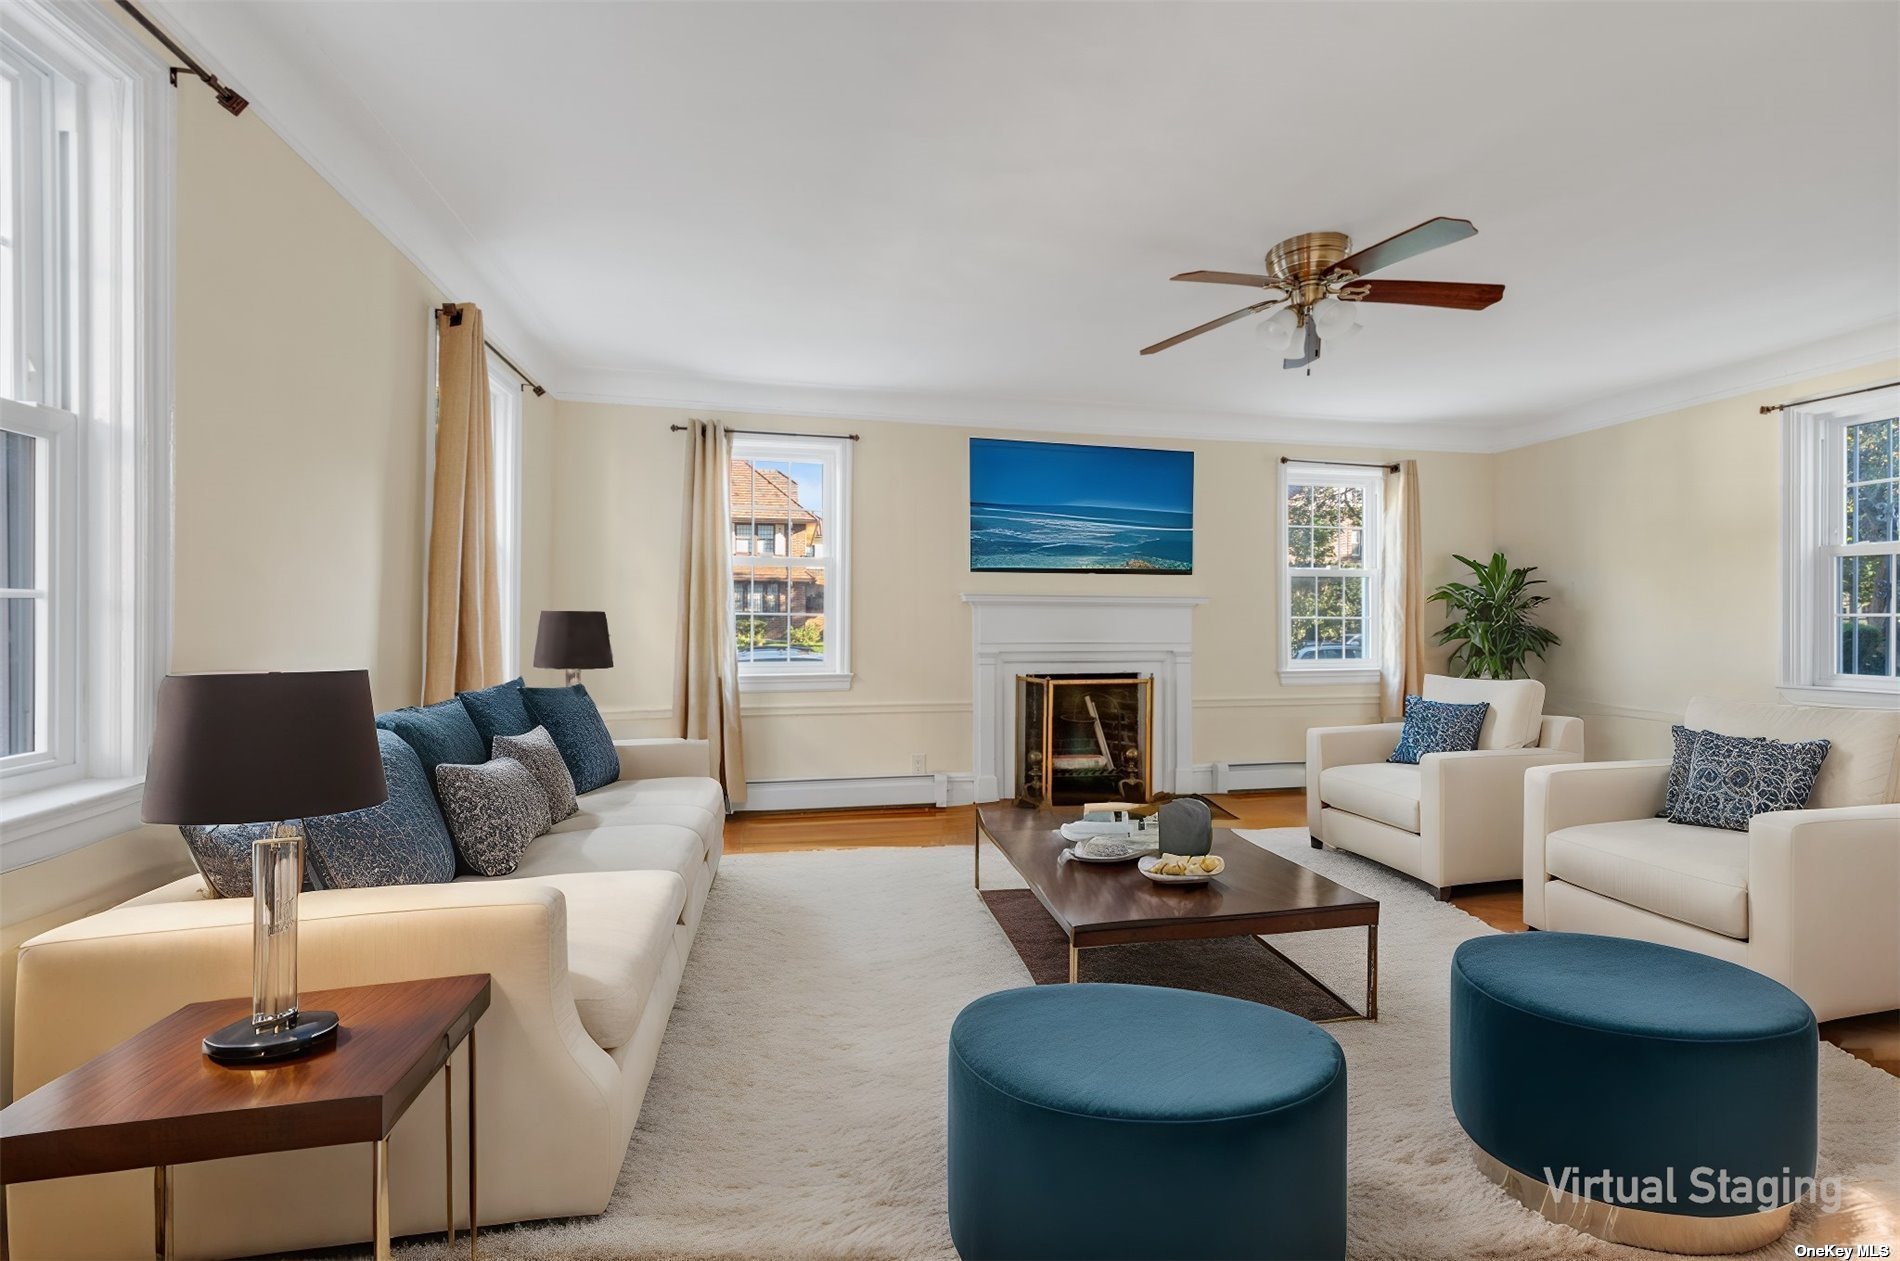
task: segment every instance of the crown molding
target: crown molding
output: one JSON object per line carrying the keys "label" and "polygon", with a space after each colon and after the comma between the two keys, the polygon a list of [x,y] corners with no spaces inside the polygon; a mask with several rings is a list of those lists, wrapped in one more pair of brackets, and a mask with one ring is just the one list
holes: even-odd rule
{"label": "crown molding", "polygon": [[564,401],[651,407],[684,411],[730,412],[850,421],[887,422],[1097,436],[1288,443],[1360,449],[1481,453],[1498,449],[1497,433],[1486,425],[1422,421],[1388,421],[1316,416],[1294,417],[1052,400],[748,381],[676,374],[595,369],[571,373],[553,393]]}
{"label": "crown molding", "polygon": [[1742,395],[1785,386],[1833,373],[1900,359],[1900,323],[1885,321],[1834,336],[1717,368],[1666,379],[1645,386],[1592,400],[1568,409],[1517,422],[1499,430],[1496,436],[1506,439],[1491,449],[1497,451],[1511,450]]}
{"label": "crown molding", "polygon": [[[451,206],[428,182],[358,98],[315,81],[276,33],[259,28],[256,17],[273,6],[198,0],[140,0],[158,22],[209,69],[251,101],[247,113],[261,120],[418,270],[447,300],[472,302],[482,310],[486,338],[545,386],[562,374],[562,359],[531,330],[545,324],[518,284],[477,260],[478,248]],[[223,121],[242,126],[244,118]]]}

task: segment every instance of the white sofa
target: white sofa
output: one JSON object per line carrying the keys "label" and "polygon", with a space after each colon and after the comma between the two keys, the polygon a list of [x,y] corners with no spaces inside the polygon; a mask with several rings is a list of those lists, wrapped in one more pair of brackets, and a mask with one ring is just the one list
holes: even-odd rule
{"label": "white sofa", "polygon": [[[615,1186],[722,849],[725,804],[703,741],[619,741],[622,779],[580,798],[581,811],[532,843],[515,875],[442,884],[306,893],[299,901],[302,990],[477,972],[493,974],[493,1003],[479,1024],[479,1208],[484,1223],[599,1213]],[[251,900],[210,899],[194,876],[30,940],[19,950],[14,1085],[16,1098],[187,1003],[249,992]],[[176,1169],[176,1219],[180,1258],[244,1256],[365,1240],[369,1232],[370,1152],[358,1145],[189,1165]],[[152,1174],[141,1171],[16,1186],[11,1191],[12,1256],[41,1259],[151,1255]],[[444,1228],[443,1091],[439,1079],[427,1087],[391,1136],[392,1229],[397,1235]],[[456,1214],[465,1228],[466,1047],[455,1056]]]}
{"label": "white sofa", "polygon": [[1306,751],[1307,816],[1312,843],[1354,852],[1425,882],[1442,901],[1458,886],[1517,880],[1522,876],[1522,809],[1525,772],[1534,767],[1580,762],[1585,752],[1580,718],[1543,716],[1544,687],[1535,680],[1473,680],[1427,675],[1421,694],[1428,700],[1490,704],[1475,751],[1426,754],[1417,765],[1387,762],[1398,743],[1403,723],[1308,729]]}
{"label": "white sofa", "polygon": [[1614,762],[1540,768],[1528,777],[1523,834],[1524,920],[1533,927],[1641,938],[1738,962],[1790,986],[1824,1020],[1900,1007],[1900,803],[1900,711],[1739,703],[1698,699],[1690,704],[1683,723],[1692,729],[1789,741],[1828,738],[1832,744],[1806,809],[1757,815],[1746,832],[1675,824],[1657,816],[1664,804],[1670,763],[1666,760]]}

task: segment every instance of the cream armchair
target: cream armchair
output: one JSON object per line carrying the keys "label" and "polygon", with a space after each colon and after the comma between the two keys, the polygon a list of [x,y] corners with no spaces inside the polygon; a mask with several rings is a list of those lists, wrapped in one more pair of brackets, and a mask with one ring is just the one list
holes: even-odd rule
{"label": "cream armchair", "polygon": [[1541,767],[1527,777],[1523,838],[1524,918],[1531,927],[1632,937],[1685,948],[1740,963],[1790,986],[1824,1020],[1900,1007],[1900,772],[1900,712],[1729,703],[1696,700],[1684,718],[1689,728],[1787,740],[1829,738],[1831,747],[1807,809],[1757,815],[1746,832],[1675,824],[1657,816],[1664,804],[1670,763],[1665,759]]}
{"label": "cream armchair", "polygon": [[1425,882],[1442,901],[1458,886],[1516,880],[1522,876],[1522,813],[1525,772],[1534,767],[1581,762],[1584,752],[1581,719],[1542,715],[1543,686],[1532,680],[1486,681],[1427,676],[1423,694],[1429,699],[1466,703],[1481,699],[1492,705],[1476,751],[1426,754],[1417,765],[1387,762],[1402,732],[1402,722],[1307,730],[1306,780],[1308,827],[1314,846],[1330,845],[1371,859]]}

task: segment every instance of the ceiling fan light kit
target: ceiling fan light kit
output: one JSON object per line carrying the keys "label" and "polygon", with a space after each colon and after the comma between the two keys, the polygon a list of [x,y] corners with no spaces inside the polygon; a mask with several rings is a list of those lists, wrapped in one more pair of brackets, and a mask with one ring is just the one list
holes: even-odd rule
{"label": "ceiling fan light kit", "polygon": [[1178,274],[1172,280],[1234,285],[1275,291],[1270,298],[1142,349],[1142,356],[1155,353],[1241,318],[1270,310],[1274,312],[1255,327],[1258,337],[1275,353],[1284,352],[1305,334],[1298,357],[1283,360],[1285,368],[1307,367],[1321,356],[1322,336],[1336,340],[1354,335],[1360,328],[1356,304],[1370,302],[1481,311],[1503,297],[1503,285],[1419,281],[1363,280],[1367,274],[1476,234],[1476,228],[1466,220],[1438,217],[1354,253],[1349,236],[1334,231],[1306,233],[1279,242],[1265,255],[1265,275],[1204,270]]}

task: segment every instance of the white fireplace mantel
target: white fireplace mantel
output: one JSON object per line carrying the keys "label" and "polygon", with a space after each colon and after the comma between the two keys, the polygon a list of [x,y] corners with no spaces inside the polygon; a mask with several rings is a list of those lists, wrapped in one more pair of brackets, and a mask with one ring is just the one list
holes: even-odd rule
{"label": "white fireplace mantel", "polygon": [[961,598],[973,608],[973,768],[976,801],[991,801],[1014,792],[1015,681],[1017,674],[1093,670],[1144,673],[1154,677],[1155,747],[1149,751],[1156,790],[1185,792],[1192,783],[1192,614],[1204,596],[1032,595],[964,592]]}

